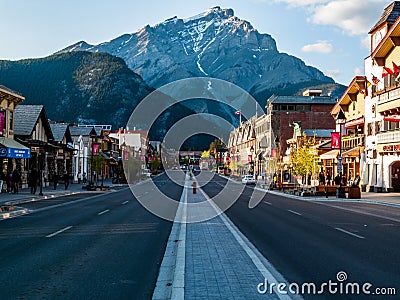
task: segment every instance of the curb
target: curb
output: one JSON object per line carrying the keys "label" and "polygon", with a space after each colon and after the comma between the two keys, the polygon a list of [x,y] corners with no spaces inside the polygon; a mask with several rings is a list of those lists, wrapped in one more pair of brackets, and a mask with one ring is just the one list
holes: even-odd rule
{"label": "curb", "polygon": [[23,215],[30,213],[28,209],[19,209],[17,210],[16,210],[8,212],[4,212],[0,213],[0,220],[3,220],[17,217]]}
{"label": "curb", "polygon": [[[51,194],[42,196],[34,197],[33,196],[16,200],[12,200],[5,202],[1,203],[2,205],[11,206],[38,201],[55,198],[73,195],[82,194],[102,194],[106,191],[71,191],[69,192],[59,193],[55,194]],[[12,211],[2,212],[0,212],[0,220],[4,220],[6,219],[13,218],[30,213],[31,211],[28,209],[16,207],[16,209]],[[111,189],[111,185],[109,190],[110,191],[114,191]]]}

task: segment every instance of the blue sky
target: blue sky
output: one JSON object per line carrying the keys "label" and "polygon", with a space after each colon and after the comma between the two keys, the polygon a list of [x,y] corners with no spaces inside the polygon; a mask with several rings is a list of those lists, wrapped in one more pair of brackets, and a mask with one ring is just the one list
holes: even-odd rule
{"label": "blue sky", "polygon": [[45,57],[75,42],[83,40],[91,44],[96,44],[110,40],[124,33],[133,33],[147,24],[153,25],[173,16],[184,18],[198,14],[213,6],[220,6],[224,8],[233,8],[236,16],[249,21],[259,32],[271,34],[276,41],[279,50],[299,57],[309,65],[316,67],[340,83],[347,85],[355,75],[363,75],[364,58],[369,55],[368,40],[368,31],[376,23],[385,7],[393,1],[383,0],[266,0],[200,0],[166,0],[138,1],[116,0],[112,1],[96,0],[72,0],[66,1],[44,0],[0,0],[0,59],[13,60],[28,58]]}

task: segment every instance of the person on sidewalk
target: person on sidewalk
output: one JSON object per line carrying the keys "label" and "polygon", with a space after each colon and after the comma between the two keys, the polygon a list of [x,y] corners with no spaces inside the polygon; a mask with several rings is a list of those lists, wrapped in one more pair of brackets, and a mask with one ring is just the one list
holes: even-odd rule
{"label": "person on sidewalk", "polygon": [[319,177],[319,185],[325,185],[325,176],[323,172],[321,171],[320,170]]}
{"label": "person on sidewalk", "polygon": [[35,194],[37,189],[38,179],[39,179],[39,175],[38,171],[34,168],[31,172],[29,178],[30,193],[33,194]]}
{"label": "person on sidewalk", "polygon": [[64,178],[65,190],[67,190],[69,185],[69,175],[67,171],[64,173]]}
{"label": "person on sidewalk", "polygon": [[56,190],[58,182],[58,175],[56,174],[54,174],[53,177],[54,190]]}
{"label": "person on sidewalk", "polygon": [[4,192],[3,191],[3,184],[5,180],[6,182],[6,176],[4,172],[2,171],[1,170],[0,177],[0,193]]}
{"label": "person on sidewalk", "polygon": [[331,182],[332,178],[330,173],[328,170],[326,177],[326,181],[327,185],[331,185]]}
{"label": "person on sidewalk", "polygon": [[7,187],[7,192],[9,193],[13,192],[13,186],[12,173],[10,169],[7,173],[6,179]]}
{"label": "person on sidewalk", "polygon": [[17,194],[19,191],[19,185],[21,181],[21,177],[19,171],[16,169],[15,168],[12,174],[13,184],[14,190],[14,194]]}

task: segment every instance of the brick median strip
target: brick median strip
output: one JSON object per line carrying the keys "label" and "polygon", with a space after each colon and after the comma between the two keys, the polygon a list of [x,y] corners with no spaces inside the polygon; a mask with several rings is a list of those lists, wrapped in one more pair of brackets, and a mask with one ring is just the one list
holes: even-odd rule
{"label": "brick median strip", "polygon": [[[218,207],[208,197],[200,187],[197,194],[188,193],[192,182],[186,179],[185,186],[167,245],[152,299],[182,299],[200,296],[205,297],[229,297],[227,294],[247,297],[260,296],[257,292],[257,284],[266,278],[277,282],[286,282],[282,275],[268,262],[256,248],[236,227],[225,214],[220,212]],[[191,216],[206,213],[215,210],[219,215],[211,220],[195,223],[185,223]],[[297,296],[281,295],[276,293],[267,299],[302,299]],[[201,208],[194,209],[190,205],[191,203],[204,204]],[[200,275],[205,277],[205,281],[197,281],[195,277]],[[239,288],[241,284],[246,284],[246,290],[232,290]],[[231,274],[237,275],[243,273],[243,278],[239,279]],[[205,261],[210,262],[210,265],[204,266]],[[196,261],[202,263],[200,269]],[[219,278],[217,274],[221,274],[223,278]],[[230,254],[234,255],[236,259],[231,257]],[[230,253],[225,252],[224,247],[227,247],[226,251]],[[212,273],[208,272],[211,267]]]}

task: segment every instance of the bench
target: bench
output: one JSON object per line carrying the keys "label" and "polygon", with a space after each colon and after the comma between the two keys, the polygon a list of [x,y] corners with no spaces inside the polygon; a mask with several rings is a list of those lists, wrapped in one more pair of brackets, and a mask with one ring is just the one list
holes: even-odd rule
{"label": "bench", "polygon": [[[324,194],[332,195],[336,195],[336,191],[339,186],[337,185],[318,185],[316,191],[316,195],[326,195]],[[345,193],[349,193],[349,187],[347,186],[342,186],[343,190],[344,188]]]}

